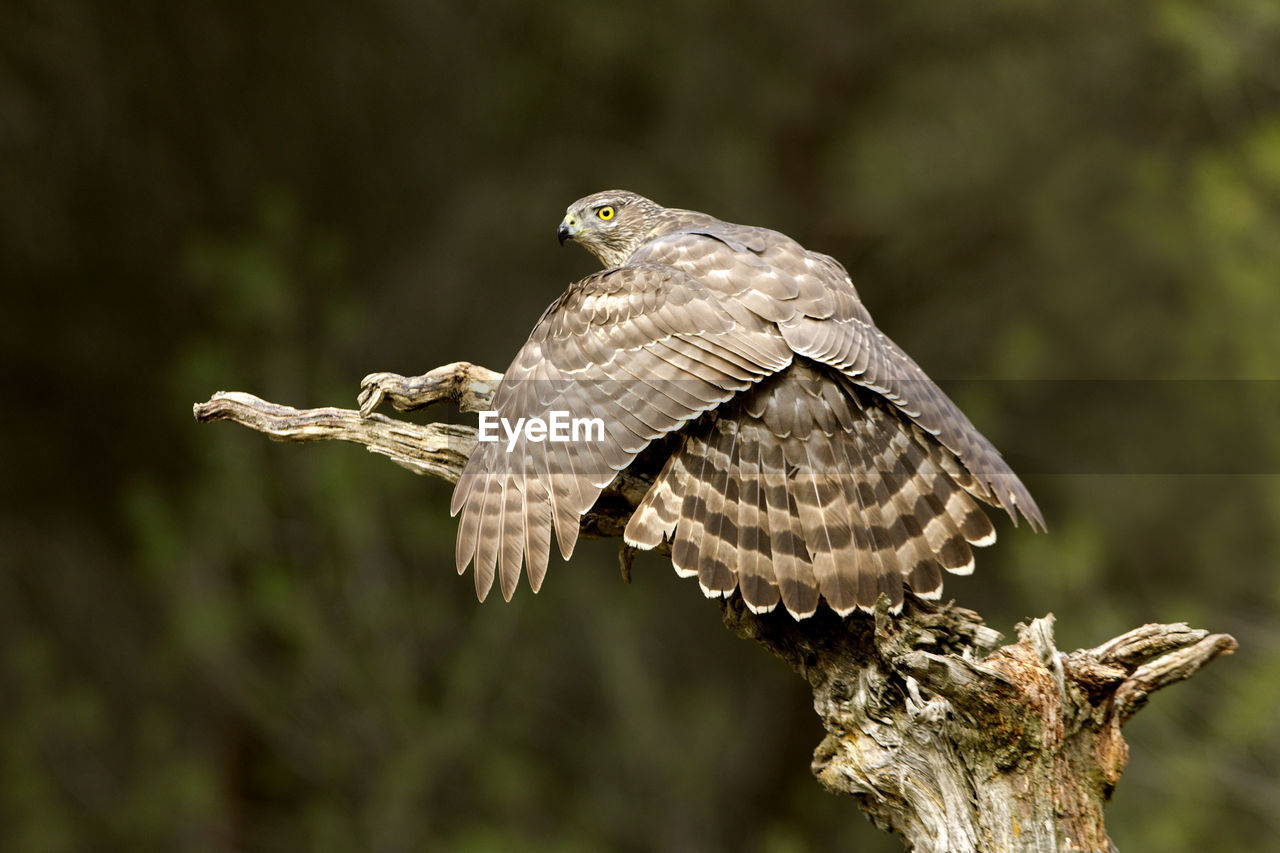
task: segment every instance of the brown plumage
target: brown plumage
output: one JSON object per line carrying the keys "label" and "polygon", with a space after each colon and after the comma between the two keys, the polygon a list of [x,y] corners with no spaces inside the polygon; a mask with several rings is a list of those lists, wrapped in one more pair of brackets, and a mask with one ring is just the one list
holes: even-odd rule
{"label": "brown plumage", "polygon": [[535,592],[547,571],[552,531],[566,560],[574,550],[580,519],[616,475],[659,439],[669,436],[670,456],[625,530],[627,542],[649,550],[668,540],[677,573],[696,578],[708,597],[739,593],[757,613],[782,604],[798,619],[813,614],[821,598],[840,614],[873,608],[882,593],[894,609],[901,606],[904,582],[925,598],[941,595],[943,572],[968,573],[974,568],[971,547],[993,543],[996,533],[977,500],[1044,527],[1033,498],[991,445],[918,366],[874,326],[842,265],[772,230],[726,223],[705,214],[666,208],[631,193],[610,190],[570,205],[558,235],[583,243],[607,268],[574,284],[547,310],[505,374],[492,404],[500,418],[600,417],[605,427],[602,441],[539,442],[527,436],[477,446],[456,488],[451,511],[461,514],[457,547],[458,572],[474,561],[477,594],[483,600],[497,577],[504,597],[510,600],[524,564]]}

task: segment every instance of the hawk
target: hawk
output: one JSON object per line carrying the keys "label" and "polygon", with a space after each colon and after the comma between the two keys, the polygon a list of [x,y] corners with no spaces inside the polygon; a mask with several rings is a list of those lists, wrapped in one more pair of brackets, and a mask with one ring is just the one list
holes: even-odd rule
{"label": "hawk", "polygon": [[601,419],[604,429],[594,440],[550,441],[529,429],[476,447],[456,485],[450,512],[460,516],[456,555],[459,574],[473,561],[477,595],[483,601],[497,576],[504,599],[512,598],[524,565],[535,593],[546,575],[553,531],[565,560],[573,553],[581,518],[621,470],[645,464],[657,475],[626,526],[624,540],[640,550],[668,543],[676,573],[697,579],[709,598],[739,594],[754,613],[770,611],[780,603],[797,619],[813,615],[822,599],[839,614],[873,609],[882,594],[894,611],[902,606],[905,585],[922,598],[940,597],[944,572],[967,575],[974,567],[972,547],[992,544],[996,534],[978,500],[1043,529],[1043,517],[1027,490],[990,443],[907,355],[875,327],[843,265],[776,231],[725,222],[706,214],[664,207],[635,193],[606,190],[571,204],[557,233],[586,247],[606,268],[573,284],[547,309],[505,373],[491,403],[498,417],[516,425],[559,412]]}

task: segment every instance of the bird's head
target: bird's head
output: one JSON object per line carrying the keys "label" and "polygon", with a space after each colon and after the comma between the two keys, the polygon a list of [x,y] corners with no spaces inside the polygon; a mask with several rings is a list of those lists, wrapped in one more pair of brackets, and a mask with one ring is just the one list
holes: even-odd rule
{"label": "bird's head", "polygon": [[567,240],[574,240],[582,245],[608,268],[622,266],[635,250],[648,240],[662,208],[650,200],[631,192],[612,190],[593,194],[571,204],[557,230],[561,245]]}

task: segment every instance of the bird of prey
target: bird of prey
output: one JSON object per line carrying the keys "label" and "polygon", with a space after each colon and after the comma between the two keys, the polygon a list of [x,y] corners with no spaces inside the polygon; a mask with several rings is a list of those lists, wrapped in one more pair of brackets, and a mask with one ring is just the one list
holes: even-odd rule
{"label": "bird of prey", "polygon": [[553,531],[565,560],[574,550],[581,518],[622,469],[647,464],[657,476],[625,528],[626,543],[651,550],[667,541],[676,573],[696,577],[707,597],[731,596],[736,590],[753,613],[772,610],[780,603],[797,619],[808,617],[824,602],[839,614],[874,609],[882,594],[895,612],[904,601],[904,584],[926,599],[941,596],[943,573],[968,574],[974,565],[971,547],[993,543],[995,529],[976,501],[997,506],[1043,530],[1043,518],[1030,494],[990,443],[907,355],[876,328],[842,265],[774,230],[728,223],[703,213],[667,208],[631,192],[605,190],[571,204],[557,233],[586,247],[606,268],[573,284],[547,309],[504,375],[492,403],[498,417],[515,424],[560,412],[603,420],[603,435],[556,443],[529,430],[476,446],[454,491],[451,510],[460,517],[456,556],[460,574],[474,559],[476,591],[483,601],[497,576],[504,599],[513,596],[524,564],[535,593],[546,575]]}

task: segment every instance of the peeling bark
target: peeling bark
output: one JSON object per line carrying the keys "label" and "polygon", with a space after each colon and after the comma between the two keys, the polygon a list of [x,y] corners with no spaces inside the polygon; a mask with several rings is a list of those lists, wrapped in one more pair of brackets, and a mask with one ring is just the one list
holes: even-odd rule
{"label": "peeling bark", "polygon": [[[1127,763],[1128,748],[1119,731],[1156,690],[1190,677],[1215,658],[1236,648],[1234,638],[1177,624],[1140,626],[1095,648],[1063,653],[1054,645],[1052,614],[1017,627],[1018,641],[1008,645],[972,611],[952,604],[938,606],[910,596],[901,615],[856,613],[843,619],[824,607],[812,618],[798,622],[782,610],[755,616],[735,597],[722,603],[725,625],[788,662],[810,685],[827,734],[815,751],[811,770],[829,791],[852,796],[876,825],[901,837],[908,849],[922,853],[962,853],[966,851],[1112,851],[1102,812]],[[198,421],[231,420],[281,441],[345,440],[358,443],[410,470],[455,482],[476,444],[474,428],[441,424],[415,425],[373,413],[384,400],[403,412],[447,402],[472,412],[487,407],[502,375],[461,361],[413,378],[378,372],[363,380],[357,411],[334,408],[297,410],[239,392],[221,392],[193,408]],[[622,472],[581,523],[584,537],[618,537],[650,482],[643,476]]]}

